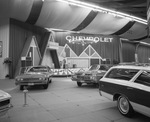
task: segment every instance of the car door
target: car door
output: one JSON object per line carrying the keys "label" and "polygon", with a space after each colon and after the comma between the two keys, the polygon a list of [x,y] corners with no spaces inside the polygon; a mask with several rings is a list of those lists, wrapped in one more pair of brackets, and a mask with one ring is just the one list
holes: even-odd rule
{"label": "car door", "polygon": [[132,79],[139,70],[130,69],[126,68],[114,68],[107,73],[105,77],[100,80],[100,86],[99,90],[107,93],[112,95],[117,94],[122,94],[128,97],[129,99],[129,100],[134,97],[134,93],[132,91],[133,89],[131,85],[132,85],[131,79]]}
{"label": "car door", "polygon": [[142,71],[141,73],[136,79],[133,84],[134,87],[131,88],[133,88],[132,91],[134,93],[131,93],[135,95],[133,99],[132,97],[131,103],[135,110],[147,115],[150,116],[150,71]]}

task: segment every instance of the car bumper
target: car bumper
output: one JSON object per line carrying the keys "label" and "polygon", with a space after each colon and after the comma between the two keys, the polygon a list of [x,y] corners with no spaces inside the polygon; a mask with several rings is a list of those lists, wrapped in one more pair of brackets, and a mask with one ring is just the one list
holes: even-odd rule
{"label": "car bumper", "polygon": [[93,80],[84,80],[85,83],[99,83],[97,81]]}
{"label": "car bumper", "polygon": [[[0,116],[4,116],[8,111],[9,110],[13,107],[11,103],[6,104],[8,105],[1,105],[0,108]],[[1,104],[2,104],[2,100],[0,103]]]}
{"label": "car bumper", "polygon": [[48,81],[46,80],[42,80],[44,81],[20,81],[22,82],[16,81],[15,84],[18,85],[26,85],[30,86],[37,85],[43,85],[48,83]]}
{"label": "car bumper", "polygon": [[98,81],[96,77],[90,76],[85,76],[84,78],[84,82],[89,83],[98,83]]}
{"label": "car bumper", "polygon": [[95,84],[99,83],[99,79],[103,76],[96,76],[88,75],[90,76],[85,76],[83,80],[84,80],[85,83],[97,83]]}
{"label": "car bumper", "polygon": [[77,76],[79,77],[75,76],[72,76],[71,79],[73,81],[80,81],[84,78]]}

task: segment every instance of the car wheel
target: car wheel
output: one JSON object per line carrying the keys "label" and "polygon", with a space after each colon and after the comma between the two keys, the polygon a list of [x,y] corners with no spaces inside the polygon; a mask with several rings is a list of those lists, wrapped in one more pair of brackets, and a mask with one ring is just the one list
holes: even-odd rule
{"label": "car wheel", "polygon": [[53,82],[52,81],[51,77],[50,79],[49,77],[49,83]]}
{"label": "car wheel", "polygon": [[20,85],[20,90],[24,90],[24,85]]}
{"label": "car wheel", "polygon": [[99,84],[97,83],[95,84],[94,85],[98,88],[99,88]]}
{"label": "car wheel", "polygon": [[77,82],[77,84],[80,88],[82,85],[82,83],[81,82]]}
{"label": "car wheel", "polygon": [[47,89],[49,84],[48,83],[44,85],[43,84],[44,89]]}
{"label": "car wheel", "polygon": [[123,95],[122,95],[118,98],[117,102],[117,106],[119,111],[122,115],[129,117],[132,117],[134,112],[133,108],[132,107],[127,98]]}

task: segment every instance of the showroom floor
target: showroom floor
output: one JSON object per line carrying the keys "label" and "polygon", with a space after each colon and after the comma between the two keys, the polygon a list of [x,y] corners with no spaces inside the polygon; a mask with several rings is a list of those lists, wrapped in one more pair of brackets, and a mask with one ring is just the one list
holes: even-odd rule
{"label": "showroom floor", "polygon": [[105,98],[100,96],[97,87],[90,85],[83,85],[82,87],[78,87],[74,81],[72,81],[69,77],[67,78],[53,78],[52,82],[49,86],[47,90],[45,90],[41,87],[35,87],[29,88],[29,90],[27,96],[27,102],[26,100],[27,105],[25,105],[24,96],[23,91],[20,91],[19,88],[14,85],[14,80],[0,80],[0,89],[1,89],[11,94],[13,107],[6,115],[0,118],[0,122],[149,122],[150,118],[147,117],[137,113],[135,115],[133,118],[127,118],[121,115],[118,111],[116,107],[116,103],[112,102]]}

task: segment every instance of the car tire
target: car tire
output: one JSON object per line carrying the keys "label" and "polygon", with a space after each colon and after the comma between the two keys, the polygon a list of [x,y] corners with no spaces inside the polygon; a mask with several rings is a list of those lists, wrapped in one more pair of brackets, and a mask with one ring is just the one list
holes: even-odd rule
{"label": "car tire", "polygon": [[49,83],[53,82],[52,81],[51,77],[50,79],[49,77]]}
{"label": "car tire", "polygon": [[99,88],[99,84],[97,83],[93,84],[98,88]]}
{"label": "car tire", "polygon": [[24,85],[20,85],[20,90],[24,90]]}
{"label": "car tire", "polygon": [[47,89],[49,84],[48,83],[44,85],[43,84],[44,89]]}
{"label": "car tire", "polygon": [[80,88],[82,85],[82,83],[81,82],[77,82],[77,84]]}
{"label": "car tire", "polygon": [[117,104],[118,109],[121,114],[127,117],[132,117],[134,113],[134,111],[128,99],[126,99],[128,98],[123,95],[122,95],[118,97]]}

